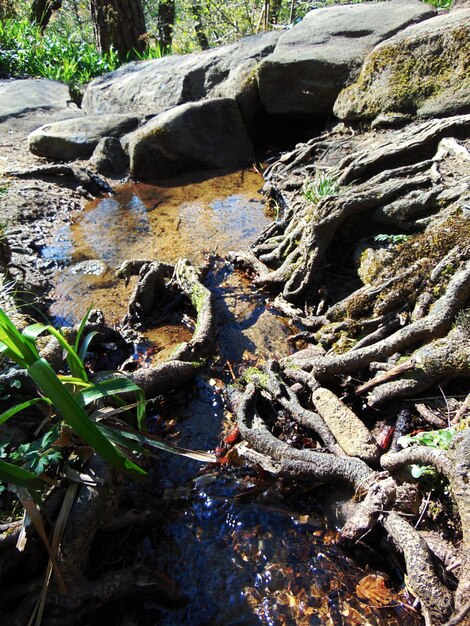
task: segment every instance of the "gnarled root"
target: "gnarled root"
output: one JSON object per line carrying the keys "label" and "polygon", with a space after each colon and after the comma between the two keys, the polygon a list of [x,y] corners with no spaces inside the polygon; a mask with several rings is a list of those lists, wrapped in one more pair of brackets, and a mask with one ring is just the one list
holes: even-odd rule
{"label": "gnarled root", "polygon": [[457,613],[466,607],[470,593],[470,485],[468,481],[470,469],[470,428],[466,428],[461,434],[456,437],[450,450],[448,451],[432,449],[422,446],[408,448],[399,452],[382,456],[381,465],[391,473],[397,472],[403,465],[413,464],[432,465],[449,480],[452,495],[456,502],[462,526],[461,566],[459,573],[459,581],[455,596],[455,609]]}
{"label": "gnarled root", "polygon": [[[429,547],[418,531],[402,516],[416,513],[416,489],[405,483],[400,485],[391,475],[406,462],[432,463],[446,475],[451,476],[451,485],[462,516],[463,527],[468,524],[469,502],[467,481],[463,477],[468,472],[470,461],[470,429],[456,446],[453,464],[447,452],[425,448],[412,448],[382,457],[382,465],[388,472],[375,472],[363,461],[357,458],[318,452],[308,449],[297,449],[273,436],[262,414],[262,397],[266,396],[272,408],[286,409],[293,415],[297,403],[292,401],[292,391],[288,389],[271,365],[267,374],[253,375],[253,383],[248,384],[243,395],[234,392],[233,401],[241,435],[245,441],[236,448],[239,457],[263,467],[267,471],[285,477],[322,483],[343,482],[353,488],[362,501],[351,508],[340,535],[343,541],[356,541],[378,524],[384,528],[396,547],[404,556],[409,586],[420,600],[428,626],[447,623],[453,612],[454,596],[436,573]],[[468,528],[466,526],[458,590],[455,595],[455,616],[465,610],[464,602],[468,589],[468,563],[465,556]]]}

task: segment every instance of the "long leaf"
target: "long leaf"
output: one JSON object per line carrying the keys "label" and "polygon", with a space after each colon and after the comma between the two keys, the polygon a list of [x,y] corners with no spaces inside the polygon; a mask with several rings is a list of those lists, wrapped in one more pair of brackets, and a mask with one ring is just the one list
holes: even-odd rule
{"label": "long leaf", "polygon": [[142,389],[130,380],[124,376],[118,377],[116,376],[91,385],[77,394],[77,400],[85,406],[99,399],[106,397],[111,397],[117,394],[134,393],[137,400],[136,406],[137,414],[137,422],[140,429],[145,431],[145,397]]}
{"label": "long leaf", "polygon": [[24,337],[16,328],[4,311],[0,307],[0,343],[3,344],[0,348],[3,353],[16,362],[22,367],[26,367],[39,357],[37,350],[33,342]]}
{"label": "long leaf", "polygon": [[43,359],[40,359],[28,368],[28,373],[43,392],[51,401],[67,423],[99,454],[115,466],[131,473],[143,475],[145,471],[123,455],[102,433],[97,426],[89,417],[84,410],[63,384],[47,362]]}
{"label": "long leaf", "polygon": [[20,487],[24,487],[32,489],[37,489],[42,487],[43,483],[35,474],[18,466],[2,460],[0,460],[0,481],[15,485]]}
{"label": "long leaf", "polygon": [[[141,447],[145,444],[163,451],[182,456],[206,463],[213,463],[217,461],[217,457],[214,454],[202,451],[195,451],[180,447],[172,443],[151,435],[146,436],[140,433],[121,430],[99,424],[100,430],[119,445],[130,447],[130,442],[138,443]],[[138,450],[139,448],[134,447],[131,449]]]}
{"label": "long leaf", "polygon": [[18,404],[4,412],[0,416],[0,425],[7,421],[9,418],[23,410],[40,402],[49,402],[44,398],[35,398],[19,404]]}
{"label": "long leaf", "polygon": [[79,346],[82,334],[83,334],[84,330],[89,318],[91,310],[92,310],[92,305],[90,305],[82,319],[77,332],[76,337],[74,344],[74,348],[75,352],[79,353]]}
{"label": "long leaf", "polygon": [[35,340],[38,336],[45,332],[46,332],[55,337],[66,353],[66,359],[72,375],[85,381],[88,381],[88,377],[83,363],[74,349],[65,338],[60,331],[51,326],[47,326],[37,323],[27,327],[23,331],[23,335],[28,338]]}
{"label": "long leaf", "polygon": [[62,594],[66,594],[66,590],[64,581],[56,560],[56,554],[53,553],[45,529],[42,518],[37,505],[27,489],[18,486],[16,493],[21,503],[33,524],[47,551],[56,576],[59,589]]}
{"label": "long leaf", "polygon": [[95,336],[99,334],[97,331],[91,331],[85,338],[80,348],[81,349],[77,351],[79,357],[83,362],[85,358],[90,344],[92,340]]}

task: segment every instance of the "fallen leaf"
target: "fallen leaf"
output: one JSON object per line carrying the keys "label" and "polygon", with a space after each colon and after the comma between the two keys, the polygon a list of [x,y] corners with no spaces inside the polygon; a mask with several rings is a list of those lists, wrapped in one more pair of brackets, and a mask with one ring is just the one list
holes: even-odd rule
{"label": "fallen leaf", "polygon": [[356,592],[359,597],[360,598],[371,602],[378,606],[384,606],[389,605],[392,600],[394,595],[392,591],[386,586],[384,577],[380,575],[376,575],[370,574],[361,579],[356,586]]}

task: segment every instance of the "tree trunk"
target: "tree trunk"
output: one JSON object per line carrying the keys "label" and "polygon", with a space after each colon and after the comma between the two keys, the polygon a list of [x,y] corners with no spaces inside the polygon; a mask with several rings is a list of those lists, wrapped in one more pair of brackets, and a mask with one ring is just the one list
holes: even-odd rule
{"label": "tree trunk", "polygon": [[163,51],[170,51],[172,43],[173,31],[175,19],[175,0],[160,0],[158,7],[157,19],[158,27],[158,42]]}
{"label": "tree trunk", "polygon": [[199,2],[193,1],[191,4],[191,11],[195,20],[195,27],[196,35],[198,43],[202,50],[206,50],[210,48],[209,42],[205,33],[203,29],[201,7]]}
{"label": "tree trunk", "polygon": [[282,5],[282,0],[272,0],[270,8],[270,23],[273,24],[277,24],[279,21],[279,15]]}
{"label": "tree trunk", "polygon": [[112,47],[117,51],[121,59],[143,52],[146,46],[145,40],[143,36],[146,32],[143,10],[140,0],[90,0],[90,8],[93,21],[96,44],[101,53],[109,52]]}
{"label": "tree trunk", "polygon": [[61,8],[62,4],[62,0],[33,0],[31,8],[31,21],[37,24],[43,33],[51,18],[53,11]]}

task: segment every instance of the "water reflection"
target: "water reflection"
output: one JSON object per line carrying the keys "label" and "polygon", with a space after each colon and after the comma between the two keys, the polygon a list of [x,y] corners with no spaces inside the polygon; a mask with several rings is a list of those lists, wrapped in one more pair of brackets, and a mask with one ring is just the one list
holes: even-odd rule
{"label": "water reflection", "polygon": [[[132,184],[122,188],[115,196],[91,202],[83,213],[74,216],[75,224],[58,228],[48,245],[43,248],[42,255],[55,260],[59,266],[52,298],[51,314],[68,323],[77,322],[91,304],[104,310],[109,322],[118,322],[125,313],[129,293],[113,277],[114,270],[124,259],[135,258],[155,259],[172,262],[184,257],[196,264],[202,262],[206,252],[225,254],[232,249],[246,248],[271,220],[265,213],[261,194],[262,178],[256,171],[248,170],[196,181],[177,181],[179,186],[157,186],[146,184]],[[75,264],[85,260],[101,260],[107,264],[109,270],[91,278],[73,269]]]}

